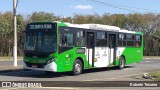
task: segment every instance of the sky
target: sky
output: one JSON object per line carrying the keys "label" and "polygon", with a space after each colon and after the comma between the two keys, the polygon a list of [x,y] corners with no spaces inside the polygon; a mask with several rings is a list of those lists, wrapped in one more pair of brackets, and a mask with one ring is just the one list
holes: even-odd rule
{"label": "sky", "polygon": [[[71,16],[71,17],[75,14],[93,14],[98,13],[96,14],[102,15],[105,13],[117,14],[121,14],[138,13],[150,13],[148,12],[160,14],[160,0],[19,0],[19,2],[17,6],[17,13],[19,14],[28,15],[33,13],[34,12],[38,12],[40,11],[44,12],[53,13],[56,15],[61,16]],[[0,0],[0,12],[5,13],[3,12],[12,11],[13,9],[13,0]]]}

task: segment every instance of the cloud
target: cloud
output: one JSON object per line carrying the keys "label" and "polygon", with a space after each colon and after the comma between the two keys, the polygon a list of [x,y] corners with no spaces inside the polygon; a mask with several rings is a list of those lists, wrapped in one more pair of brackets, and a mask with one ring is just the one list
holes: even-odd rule
{"label": "cloud", "polygon": [[94,8],[90,5],[78,5],[74,6],[70,6],[75,9],[88,10]]}

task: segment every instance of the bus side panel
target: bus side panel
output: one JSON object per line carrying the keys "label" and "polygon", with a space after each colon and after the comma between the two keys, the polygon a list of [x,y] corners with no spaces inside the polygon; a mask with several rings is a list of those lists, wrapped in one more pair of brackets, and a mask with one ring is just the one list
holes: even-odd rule
{"label": "bus side panel", "polygon": [[60,53],[58,56],[58,60],[59,64],[56,66],[61,67],[61,70],[60,68],[58,72],[72,71],[74,62],[79,56],[83,61],[84,65],[84,69],[86,66],[86,62],[87,64],[86,57],[85,53],[79,54],[77,54],[77,48],[75,48],[77,47],[73,48],[64,52]]}
{"label": "bus side panel", "polygon": [[95,47],[95,59],[97,60],[94,60],[94,66],[97,67],[106,67],[110,64],[113,63],[113,59],[111,60],[112,59],[108,56],[110,55],[109,52],[110,54],[109,49],[108,47]]}
{"label": "bus side panel", "polygon": [[143,49],[140,47],[126,47],[121,55],[124,55],[126,62],[126,64],[130,64],[138,62],[141,62],[142,61]]}

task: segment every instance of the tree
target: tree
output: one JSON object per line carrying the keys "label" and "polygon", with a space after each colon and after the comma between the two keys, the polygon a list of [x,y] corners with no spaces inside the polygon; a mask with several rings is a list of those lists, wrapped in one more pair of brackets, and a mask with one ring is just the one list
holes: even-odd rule
{"label": "tree", "polygon": [[32,22],[45,21],[54,21],[54,17],[55,17],[53,13],[49,13],[41,12],[35,12],[30,16],[29,17],[29,21]]}

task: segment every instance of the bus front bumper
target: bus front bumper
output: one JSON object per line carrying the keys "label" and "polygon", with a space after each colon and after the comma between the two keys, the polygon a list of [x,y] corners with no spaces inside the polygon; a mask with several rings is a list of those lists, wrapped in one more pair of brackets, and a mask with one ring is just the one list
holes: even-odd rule
{"label": "bus front bumper", "polygon": [[32,67],[28,67],[24,61],[23,63],[23,68],[26,69],[37,70],[44,71],[48,71],[57,72],[57,64],[54,62],[47,64],[42,68]]}

